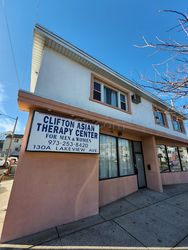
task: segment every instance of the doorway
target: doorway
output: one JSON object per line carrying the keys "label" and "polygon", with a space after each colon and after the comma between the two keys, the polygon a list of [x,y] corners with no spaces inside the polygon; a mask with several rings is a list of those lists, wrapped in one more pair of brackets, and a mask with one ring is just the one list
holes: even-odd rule
{"label": "doorway", "polygon": [[142,145],[141,142],[137,141],[134,141],[133,144],[134,158],[135,166],[137,174],[137,176],[138,188],[142,188],[146,187],[146,178],[145,174],[144,161],[142,149]]}
{"label": "doorway", "polygon": [[145,173],[143,161],[143,155],[139,153],[136,153],[135,155],[135,159],[137,171],[138,185],[139,189],[140,188],[146,187],[146,182]]}

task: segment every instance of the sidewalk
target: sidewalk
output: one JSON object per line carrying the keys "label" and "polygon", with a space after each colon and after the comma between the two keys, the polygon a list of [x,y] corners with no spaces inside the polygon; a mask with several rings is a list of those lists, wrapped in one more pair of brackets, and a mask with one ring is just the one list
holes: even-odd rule
{"label": "sidewalk", "polygon": [[13,180],[9,180],[7,181],[2,181],[0,184],[0,235],[1,235],[3,224],[6,212],[7,207],[10,194],[13,182]]}
{"label": "sidewalk", "polygon": [[178,249],[188,249],[188,184],[181,184],[177,185],[172,185],[164,187],[164,193],[159,193],[146,189],[142,189],[137,192],[115,202],[100,209],[100,215],[93,216],[76,222],[50,229],[40,233],[11,242],[8,244],[2,244],[0,249],[56,249],[147,249],[171,249],[175,247]]}

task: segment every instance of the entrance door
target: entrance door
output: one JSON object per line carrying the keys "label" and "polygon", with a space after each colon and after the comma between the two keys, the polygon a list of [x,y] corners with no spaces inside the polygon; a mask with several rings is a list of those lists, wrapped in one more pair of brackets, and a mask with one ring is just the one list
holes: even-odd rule
{"label": "entrance door", "polygon": [[138,183],[138,187],[141,188],[146,187],[145,171],[144,167],[143,156],[143,155],[139,153],[135,153],[135,159],[137,171]]}

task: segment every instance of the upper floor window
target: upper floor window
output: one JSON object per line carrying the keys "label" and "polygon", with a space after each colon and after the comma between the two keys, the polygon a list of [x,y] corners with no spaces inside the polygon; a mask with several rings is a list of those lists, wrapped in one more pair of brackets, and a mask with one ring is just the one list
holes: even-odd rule
{"label": "upper floor window", "polygon": [[155,107],[154,108],[154,115],[156,124],[166,127],[168,126],[167,123],[166,116],[164,112],[164,111],[161,110]]}
{"label": "upper floor window", "polygon": [[183,122],[182,120],[178,120],[176,117],[172,117],[172,122],[174,130],[177,131],[184,133],[185,132]]}
{"label": "upper floor window", "polygon": [[101,85],[99,84],[100,83],[94,82],[93,97],[95,99],[99,101],[101,101]]}
{"label": "upper floor window", "polygon": [[104,87],[104,102],[107,104],[111,105],[115,107],[118,107],[118,103],[117,92],[105,86]]}
{"label": "upper floor window", "polygon": [[127,105],[128,107],[127,103],[127,99],[125,95],[124,94],[120,94],[120,105],[121,109],[126,110],[127,110]]}
{"label": "upper floor window", "polygon": [[130,112],[130,108],[128,104],[129,96],[129,94],[125,92],[119,91],[120,90],[115,88],[115,89],[102,81],[99,80],[94,78],[92,81],[93,87],[92,85],[92,89],[91,98],[95,100],[118,109],[120,109],[127,112]]}

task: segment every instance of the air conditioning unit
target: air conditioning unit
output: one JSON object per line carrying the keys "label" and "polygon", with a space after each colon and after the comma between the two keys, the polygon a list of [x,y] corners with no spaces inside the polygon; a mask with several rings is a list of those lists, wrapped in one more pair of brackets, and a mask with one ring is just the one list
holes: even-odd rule
{"label": "air conditioning unit", "polygon": [[134,94],[130,97],[132,98],[132,102],[136,104],[142,103],[141,102],[141,98],[138,94]]}

